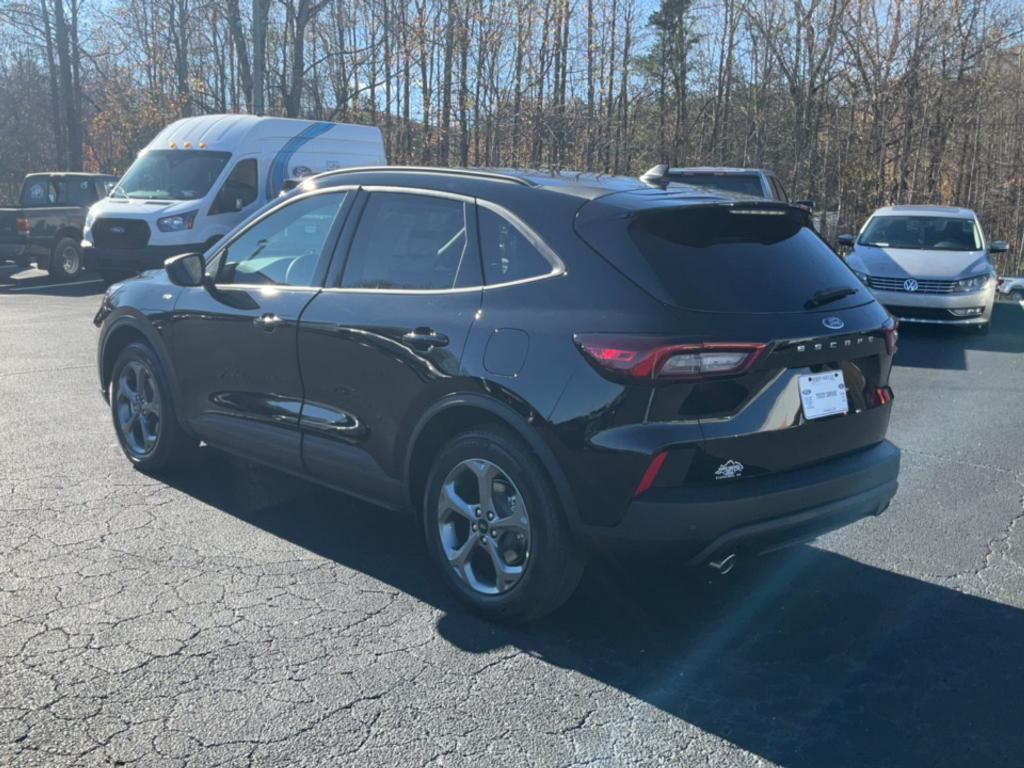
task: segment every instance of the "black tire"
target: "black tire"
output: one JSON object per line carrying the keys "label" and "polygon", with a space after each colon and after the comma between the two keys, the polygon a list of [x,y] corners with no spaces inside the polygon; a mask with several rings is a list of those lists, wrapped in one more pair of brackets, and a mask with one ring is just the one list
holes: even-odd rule
{"label": "black tire", "polygon": [[64,237],[59,239],[54,247],[49,259],[48,270],[51,278],[59,280],[68,280],[77,277],[82,271],[82,256],[78,245],[71,237]]}
{"label": "black tire", "polygon": [[[422,516],[428,551],[447,585],[463,603],[487,618],[500,621],[524,621],[537,618],[556,609],[570,597],[582,576],[584,560],[572,537],[553,484],[536,455],[510,430],[497,426],[483,426],[459,434],[446,444],[436,456],[427,479],[422,507]],[[528,547],[517,583],[498,594],[486,594],[476,589],[456,571],[445,552],[446,544],[442,542],[442,523],[455,517],[458,525],[466,523],[461,516],[442,510],[440,499],[443,485],[450,475],[474,458],[501,471],[497,479],[491,481],[491,490],[505,488],[506,513],[510,507],[514,512],[518,503],[524,503],[528,520]],[[487,533],[471,533],[466,526],[467,539],[474,538],[473,556],[483,558],[482,571],[487,569],[489,547],[475,541],[488,542]],[[502,504],[496,498],[495,509]],[[507,500],[521,497],[521,502]],[[498,541],[511,534],[503,533]]]}
{"label": "black tire", "polygon": [[1013,289],[1009,294],[1010,300],[1018,302],[1024,301],[1024,291],[1016,289]]}
{"label": "black tire", "polygon": [[[147,473],[156,473],[171,469],[189,457],[196,444],[184,431],[179,424],[167,377],[157,357],[146,344],[137,342],[128,345],[120,352],[113,366],[109,389],[111,414],[116,435],[123,452],[136,468]],[[154,421],[152,415],[139,414],[135,428],[130,432],[122,426],[129,413],[143,409],[131,406],[127,401],[136,400],[130,395],[129,381],[141,392],[155,392],[159,405],[159,418]],[[146,369],[151,386],[141,385],[137,373],[140,367]],[[146,434],[156,433],[151,445],[147,445]],[[143,423],[148,426],[143,430]]]}

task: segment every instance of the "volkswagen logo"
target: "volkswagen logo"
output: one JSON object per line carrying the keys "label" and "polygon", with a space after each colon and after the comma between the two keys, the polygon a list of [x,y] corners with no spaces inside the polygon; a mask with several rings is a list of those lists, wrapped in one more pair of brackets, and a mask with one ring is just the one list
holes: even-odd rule
{"label": "volkswagen logo", "polygon": [[843,328],[845,324],[841,318],[834,316],[830,316],[822,320],[823,325],[830,330],[838,330]]}
{"label": "volkswagen logo", "polygon": [[916,292],[919,287],[918,280],[910,278],[905,280],[903,284],[904,290],[908,292]]}

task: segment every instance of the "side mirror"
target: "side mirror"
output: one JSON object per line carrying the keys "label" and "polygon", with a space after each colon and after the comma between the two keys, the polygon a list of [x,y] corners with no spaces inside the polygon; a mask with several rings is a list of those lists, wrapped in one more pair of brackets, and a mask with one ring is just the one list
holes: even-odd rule
{"label": "side mirror", "polygon": [[851,234],[840,234],[837,239],[839,245],[843,247],[851,248],[854,246],[855,240],[854,236]]}
{"label": "side mirror", "polygon": [[810,211],[814,211],[816,206],[816,201],[813,199],[806,199],[802,200],[794,201],[793,205],[805,208]]}
{"label": "side mirror", "polygon": [[173,284],[184,287],[198,287],[203,285],[205,280],[205,264],[202,253],[187,253],[168,258],[164,263],[164,268]]}
{"label": "side mirror", "polygon": [[989,252],[994,254],[1001,253],[1005,253],[1009,251],[1009,244],[1005,241],[994,241],[989,244]]}

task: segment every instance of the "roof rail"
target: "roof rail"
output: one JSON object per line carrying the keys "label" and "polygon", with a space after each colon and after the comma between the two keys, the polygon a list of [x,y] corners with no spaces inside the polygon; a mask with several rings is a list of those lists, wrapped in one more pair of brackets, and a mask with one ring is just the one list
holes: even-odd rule
{"label": "roof rail", "polygon": [[667,188],[669,181],[669,174],[670,168],[668,164],[659,164],[651,168],[639,177],[640,181],[650,186],[664,189]]}
{"label": "roof rail", "polygon": [[336,169],[317,174],[318,179],[339,175],[364,172],[399,172],[462,176],[514,183],[524,186],[533,187],[537,185],[526,179],[516,175],[480,169],[446,168],[423,166],[363,166],[348,168]]}

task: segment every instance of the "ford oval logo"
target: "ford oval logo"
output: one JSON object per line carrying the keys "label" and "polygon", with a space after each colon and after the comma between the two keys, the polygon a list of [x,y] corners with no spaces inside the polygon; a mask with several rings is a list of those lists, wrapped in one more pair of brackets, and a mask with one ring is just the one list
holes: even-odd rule
{"label": "ford oval logo", "polygon": [[845,325],[844,321],[840,318],[835,316],[830,316],[822,320],[823,325],[830,330],[837,330],[842,329]]}
{"label": "ford oval logo", "polygon": [[919,289],[919,285],[917,279],[910,278],[905,280],[903,284],[904,290],[908,292],[915,292]]}

